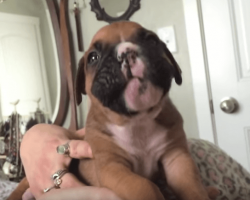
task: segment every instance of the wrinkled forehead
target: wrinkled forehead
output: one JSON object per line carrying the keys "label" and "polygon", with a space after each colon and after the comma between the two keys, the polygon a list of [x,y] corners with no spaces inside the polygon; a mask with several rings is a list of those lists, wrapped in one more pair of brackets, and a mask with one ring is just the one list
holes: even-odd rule
{"label": "wrinkled forehead", "polygon": [[132,36],[138,31],[138,29],[142,28],[143,27],[138,24],[133,22],[115,22],[117,23],[113,23],[102,28],[97,32],[92,40],[91,45],[92,46],[96,41],[102,42],[102,41],[109,44],[112,44],[127,40]]}

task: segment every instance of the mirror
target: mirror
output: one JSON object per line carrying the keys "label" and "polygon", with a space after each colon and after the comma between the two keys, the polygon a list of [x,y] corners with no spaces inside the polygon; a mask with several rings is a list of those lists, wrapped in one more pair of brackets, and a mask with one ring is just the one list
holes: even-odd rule
{"label": "mirror", "polygon": [[[16,110],[22,116],[29,116],[39,108],[56,124],[60,125],[62,124],[66,108],[66,97],[67,89],[64,71],[61,39],[58,21],[55,11],[54,3],[50,0],[27,0],[23,1],[17,0],[7,0],[0,3],[0,94],[0,121],[3,120]],[[12,105],[19,101],[16,106]]]}
{"label": "mirror", "polygon": [[127,20],[131,17],[134,12],[140,9],[140,0],[91,0],[90,4],[91,6],[91,11],[95,12],[97,20],[102,20],[111,23],[116,21]]}
{"label": "mirror", "polygon": [[114,17],[118,17],[124,14],[127,9],[128,9],[129,5],[129,0],[99,0],[100,5],[106,12],[109,16]]}

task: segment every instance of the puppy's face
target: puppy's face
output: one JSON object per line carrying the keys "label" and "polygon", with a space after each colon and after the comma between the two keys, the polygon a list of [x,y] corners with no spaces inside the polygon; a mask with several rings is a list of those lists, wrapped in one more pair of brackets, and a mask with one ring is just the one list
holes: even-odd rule
{"label": "puppy's face", "polygon": [[89,49],[81,60],[77,74],[76,88],[77,102],[81,103],[81,94],[87,93],[93,101],[97,101],[107,108],[119,114],[126,115],[131,115],[152,109],[157,105],[170,89],[172,78],[175,78],[176,84],[181,84],[182,80],[179,67],[171,54],[162,41],[160,41],[156,34],[148,30],[133,22],[118,22],[104,27],[94,36]]}

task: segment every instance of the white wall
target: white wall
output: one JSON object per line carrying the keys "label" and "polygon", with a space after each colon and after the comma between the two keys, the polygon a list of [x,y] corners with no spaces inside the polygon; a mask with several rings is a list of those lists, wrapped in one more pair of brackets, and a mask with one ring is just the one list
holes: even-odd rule
{"label": "white wall", "polygon": [[[141,0],[141,9],[133,15],[130,20],[140,23],[146,28],[156,31],[160,27],[174,25],[177,39],[178,52],[174,54],[174,56],[182,69],[183,75],[183,84],[179,87],[173,82],[173,86],[170,95],[173,101],[181,113],[184,119],[184,127],[189,138],[190,137],[199,137],[198,133],[197,122],[192,83],[189,57],[186,38],[186,35],[183,6],[181,0]],[[96,20],[95,13],[91,12],[89,2],[89,0],[85,0],[86,4],[85,8],[81,7],[81,16],[83,36],[84,44],[84,48],[87,49],[94,34],[103,26],[107,24],[106,22]],[[77,45],[76,30],[73,12],[70,12],[70,19],[71,29],[74,39],[75,58],[78,63],[84,52],[78,52]],[[80,126],[83,126],[87,113],[87,101],[86,97],[79,108],[79,120]],[[69,114],[64,126],[67,127],[69,122]],[[70,9],[73,9],[73,3],[70,3]]]}

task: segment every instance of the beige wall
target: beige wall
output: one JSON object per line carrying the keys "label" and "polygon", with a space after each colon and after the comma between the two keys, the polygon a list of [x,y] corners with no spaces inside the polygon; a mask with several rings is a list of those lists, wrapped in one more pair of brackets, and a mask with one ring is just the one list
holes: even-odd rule
{"label": "beige wall", "polygon": [[[119,13],[121,13],[125,12],[129,5],[129,1],[131,0],[99,0],[100,5],[105,9],[106,13],[108,13],[110,16],[115,17],[119,16]],[[115,5],[117,6],[114,6]]]}
{"label": "beige wall", "polygon": [[[189,138],[190,137],[198,137],[198,131],[196,113],[194,101],[192,82],[190,68],[189,56],[188,53],[185,28],[184,15],[182,0],[141,0],[141,9],[132,16],[130,20],[140,23],[145,27],[154,31],[161,27],[172,25],[174,25],[177,39],[177,44],[178,52],[173,54],[182,69],[183,75],[183,82],[182,86],[177,86],[174,81],[170,95],[173,101],[181,113],[184,119],[184,127]],[[91,12],[90,9],[89,0],[85,0],[86,4],[85,8],[82,7],[81,14],[84,44],[85,49],[87,49],[94,34],[103,26],[107,24],[106,22],[97,21],[95,17],[95,13]],[[83,54],[82,52],[78,52],[77,48],[75,23],[73,14],[71,12],[70,17],[71,31],[73,32],[75,51],[75,58],[78,62]],[[81,127],[84,121],[87,113],[87,101],[85,97],[84,103],[80,107],[79,114]],[[65,126],[68,126],[69,115],[68,117]],[[70,9],[72,9],[72,5],[70,3]]]}

